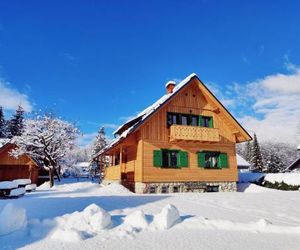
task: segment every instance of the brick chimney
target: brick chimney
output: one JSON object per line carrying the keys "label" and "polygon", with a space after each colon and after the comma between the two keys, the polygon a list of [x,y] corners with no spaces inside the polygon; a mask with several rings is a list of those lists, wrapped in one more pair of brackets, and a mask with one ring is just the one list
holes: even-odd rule
{"label": "brick chimney", "polygon": [[167,82],[165,86],[167,91],[167,94],[169,94],[173,93],[173,91],[175,87],[176,83],[174,81],[170,81],[168,82]]}

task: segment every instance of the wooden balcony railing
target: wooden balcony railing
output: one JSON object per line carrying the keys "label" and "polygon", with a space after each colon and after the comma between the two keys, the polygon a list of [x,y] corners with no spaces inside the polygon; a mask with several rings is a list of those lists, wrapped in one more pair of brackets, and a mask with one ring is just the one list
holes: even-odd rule
{"label": "wooden balcony railing", "polygon": [[175,125],[171,125],[170,130],[170,141],[186,140],[191,141],[195,141],[214,142],[218,142],[220,141],[219,134],[219,130],[215,128],[200,127],[194,126]]}

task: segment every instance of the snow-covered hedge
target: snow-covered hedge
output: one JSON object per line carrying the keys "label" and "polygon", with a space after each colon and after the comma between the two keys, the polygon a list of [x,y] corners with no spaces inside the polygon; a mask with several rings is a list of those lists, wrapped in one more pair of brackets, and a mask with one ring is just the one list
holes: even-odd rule
{"label": "snow-covered hedge", "polygon": [[288,185],[296,186],[300,186],[300,173],[277,173],[273,174],[266,174],[265,178],[264,180],[273,184],[278,183],[282,183],[282,182]]}

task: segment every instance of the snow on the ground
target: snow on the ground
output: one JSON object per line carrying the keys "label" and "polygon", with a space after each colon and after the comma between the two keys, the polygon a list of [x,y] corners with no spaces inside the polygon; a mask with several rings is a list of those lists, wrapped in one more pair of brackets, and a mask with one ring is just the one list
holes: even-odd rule
{"label": "snow on the ground", "polygon": [[269,192],[276,192],[277,190],[272,189],[261,186],[255,184],[247,183],[241,183],[239,184],[238,185],[238,192],[254,193]]}
{"label": "snow on the ground", "polygon": [[[298,249],[300,244],[300,192],[271,190],[251,184],[240,186],[246,192],[224,193],[187,193],[144,195],[133,194],[119,185],[115,184],[103,187],[95,183],[85,182],[57,184],[53,189],[49,189],[46,183],[36,191],[18,199],[8,200],[0,200],[0,213],[6,205],[25,209],[26,215],[24,225],[13,228],[15,232],[0,236],[0,249],[6,249],[114,249]],[[14,222],[9,219],[8,224]]]}
{"label": "snow on the ground", "polygon": [[266,174],[266,175],[264,180],[270,182],[274,184],[276,182],[280,183],[283,182],[289,185],[300,186],[300,173],[276,173],[272,174]]}
{"label": "snow on the ground", "polygon": [[[20,207],[17,207],[11,203],[7,203],[0,213],[0,236],[8,234],[16,231],[21,229],[25,227],[27,222],[25,209]],[[1,243],[1,239],[0,237],[0,241]]]}

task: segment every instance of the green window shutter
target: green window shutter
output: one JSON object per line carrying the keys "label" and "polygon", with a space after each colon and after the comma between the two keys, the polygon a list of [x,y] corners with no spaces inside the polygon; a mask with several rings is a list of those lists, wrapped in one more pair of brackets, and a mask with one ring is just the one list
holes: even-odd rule
{"label": "green window shutter", "polygon": [[180,161],[179,166],[182,167],[188,167],[188,153],[185,151],[179,151],[179,163]]}
{"label": "green window shutter", "polygon": [[228,168],[228,157],[226,153],[220,153],[218,159],[218,167],[221,168]]}
{"label": "green window shutter", "polygon": [[161,167],[162,165],[162,151],[160,150],[154,150],[153,153],[153,165],[156,167]]}
{"label": "green window shutter", "polygon": [[213,117],[210,117],[209,122],[209,128],[213,128]]}
{"label": "green window shutter", "polygon": [[198,152],[198,167],[204,168],[205,166],[205,152]]}
{"label": "green window shutter", "polygon": [[201,127],[203,127],[204,126],[202,117],[200,114],[198,121],[198,125]]}

